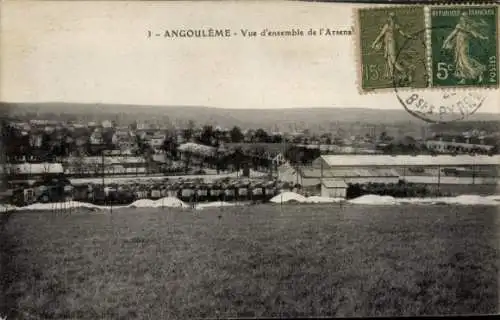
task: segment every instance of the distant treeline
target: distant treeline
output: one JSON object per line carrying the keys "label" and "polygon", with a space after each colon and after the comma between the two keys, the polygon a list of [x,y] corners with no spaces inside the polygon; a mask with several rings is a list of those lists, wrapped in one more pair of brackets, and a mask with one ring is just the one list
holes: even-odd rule
{"label": "distant treeline", "polygon": [[500,132],[500,121],[493,120],[491,121],[458,121],[442,124],[435,124],[431,125],[431,131],[438,134],[449,133],[459,133],[469,131],[484,131],[489,133],[494,132]]}

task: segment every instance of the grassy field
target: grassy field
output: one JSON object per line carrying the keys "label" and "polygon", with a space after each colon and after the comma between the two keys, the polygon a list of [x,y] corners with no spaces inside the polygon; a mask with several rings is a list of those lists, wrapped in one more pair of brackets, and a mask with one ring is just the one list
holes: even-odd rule
{"label": "grassy field", "polygon": [[123,209],[109,213],[78,210],[71,213],[31,212],[3,215],[3,229],[0,234],[1,258],[1,282],[0,315],[7,315],[9,319],[71,318],[86,319],[151,319],[203,317],[356,316],[494,313],[498,312],[499,221],[496,207],[418,206],[381,207],[314,205],[279,206],[262,205],[251,207],[213,208],[200,211],[165,209]]}

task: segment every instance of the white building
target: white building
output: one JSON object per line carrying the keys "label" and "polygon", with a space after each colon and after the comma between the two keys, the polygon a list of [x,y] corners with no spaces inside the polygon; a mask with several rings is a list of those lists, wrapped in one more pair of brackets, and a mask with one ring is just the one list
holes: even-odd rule
{"label": "white building", "polygon": [[149,140],[149,144],[152,148],[157,149],[162,148],[163,144],[165,140],[165,136],[155,136]]}
{"label": "white building", "polygon": [[322,183],[321,184],[321,195],[322,197],[333,198],[345,198],[347,193],[347,185],[343,180],[339,179],[323,179]]}
{"label": "white building", "polygon": [[101,124],[103,128],[112,128],[113,126],[112,122],[108,120],[103,120]]}
{"label": "white building", "polygon": [[443,167],[450,166],[500,166],[500,155],[491,155],[493,156],[481,155],[474,156],[468,155],[441,155],[437,156],[425,155],[417,155],[415,156],[407,155],[325,155],[320,157],[313,162],[313,167],[318,168],[324,167],[325,168],[336,168],[371,167],[395,168],[412,167],[435,167],[439,166]]}
{"label": "white building", "polygon": [[97,145],[103,144],[104,140],[103,139],[102,132],[95,130],[90,136],[90,144]]}
{"label": "white building", "polygon": [[439,153],[462,152],[471,152],[475,150],[480,150],[484,152],[488,152],[492,150],[495,146],[480,144],[462,143],[437,140],[428,140],[424,143],[429,150],[433,150]]}
{"label": "white building", "polygon": [[[449,155],[429,156],[425,155],[413,156],[365,155],[327,155],[314,160],[312,166],[293,166],[286,164],[279,168],[278,175],[279,180],[307,187],[317,186],[325,179],[340,179],[348,184],[361,183],[396,183],[400,180],[406,180],[410,182],[423,180],[414,176],[433,177],[437,178],[424,180],[433,183],[438,180],[438,176],[446,176],[443,172],[447,168],[468,167],[478,175],[482,172],[491,172],[490,179],[498,180],[500,173],[500,155],[490,156],[477,156],[463,155],[453,156]],[[421,168],[423,173],[416,173],[415,168]],[[474,178],[478,184],[480,179]]]}

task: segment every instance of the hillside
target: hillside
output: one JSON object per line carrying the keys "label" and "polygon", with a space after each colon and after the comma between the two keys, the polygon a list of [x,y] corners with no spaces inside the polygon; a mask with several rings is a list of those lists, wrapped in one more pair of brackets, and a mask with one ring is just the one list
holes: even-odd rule
{"label": "hillside", "polygon": [[[302,128],[315,128],[322,127],[327,128],[338,123],[389,124],[399,124],[403,122],[416,125],[425,123],[413,117],[404,110],[383,110],[356,108],[305,108],[283,109],[228,109],[192,106],[163,106],[103,104],[60,103],[8,103],[2,102],[0,106],[2,116],[21,117],[25,116],[51,117],[65,119],[71,118],[75,119],[96,120],[110,119],[128,123],[134,121],[156,121],[178,123],[185,123],[191,119],[200,124],[208,123],[230,128],[235,125],[246,128],[289,128],[295,126]],[[476,121],[490,121],[495,120],[500,121],[500,115],[494,114],[478,113],[469,119]]]}

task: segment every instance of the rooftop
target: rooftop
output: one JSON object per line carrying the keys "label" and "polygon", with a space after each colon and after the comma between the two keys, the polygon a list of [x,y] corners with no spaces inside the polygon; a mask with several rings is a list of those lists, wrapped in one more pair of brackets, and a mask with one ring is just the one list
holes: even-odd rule
{"label": "rooftop", "polygon": [[326,169],[322,170],[317,168],[307,167],[300,169],[303,177],[308,178],[334,178],[357,177],[399,177],[399,173],[393,169],[366,169],[362,168],[354,169]]}
{"label": "rooftop", "polygon": [[470,155],[458,155],[454,156],[448,155],[440,155],[436,156],[426,155],[418,155],[414,156],[408,155],[398,155],[394,156],[388,155],[325,155],[320,157],[329,167],[354,166],[379,166],[383,167],[390,166],[452,166],[475,165],[489,165],[496,166],[500,165],[500,155],[487,156],[483,155],[472,156]]}
{"label": "rooftop", "polygon": [[324,179],[322,182],[323,185],[328,188],[347,188],[347,184],[342,180],[336,179]]}

